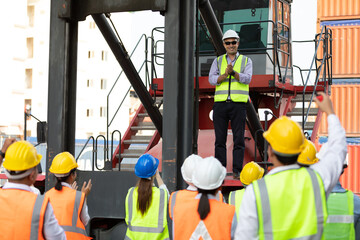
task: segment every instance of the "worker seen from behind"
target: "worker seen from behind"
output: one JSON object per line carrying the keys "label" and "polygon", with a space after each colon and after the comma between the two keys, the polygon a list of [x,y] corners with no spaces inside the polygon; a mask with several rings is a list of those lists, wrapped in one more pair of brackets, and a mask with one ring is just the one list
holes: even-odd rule
{"label": "worker seen from behind", "polygon": [[256,162],[252,161],[245,165],[240,175],[240,180],[244,187],[244,188],[235,191],[231,191],[229,195],[229,203],[234,206],[235,206],[237,216],[239,217],[239,211],[243,196],[245,192],[245,188],[249,185],[254,181],[262,178],[264,174],[264,169],[257,164]]}
{"label": "worker seen from behind", "polygon": [[243,164],[245,145],[244,138],[246,115],[246,104],[249,98],[249,86],[252,76],[252,63],[251,59],[238,53],[239,37],[237,33],[233,30],[227,30],[222,37],[223,45],[226,50],[226,54],[220,56],[214,59],[209,74],[209,84],[216,86],[214,99],[213,112],[213,120],[215,135],[215,156],[225,168],[227,163],[226,152],[226,141],[227,139],[229,120],[231,123],[234,147],[233,148],[233,178],[239,179]]}
{"label": "worker seen from behind", "polygon": [[10,145],[5,152],[5,159],[2,166],[5,168],[5,173],[9,180],[0,191],[0,239],[12,240],[25,239],[40,239],[63,240],[67,238],[64,231],[59,225],[57,219],[55,218],[52,206],[44,196],[35,194],[31,191],[30,186],[34,184],[38,175],[37,167],[42,157],[36,150],[32,144],[26,141],[19,141]]}
{"label": "worker seen from behind", "polygon": [[[158,171],[159,160],[148,154],[143,154],[138,160],[135,166],[135,175],[140,178],[136,187],[130,188],[127,194],[125,202],[126,214],[125,220],[128,226],[125,239],[144,239],[142,240],[151,239],[169,239],[169,235],[167,221],[168,190],[166,186],[163,182]],[[156,178],[159,188],[154,186],[154,179]]]}
{"label": "worker seen from behind", "polygon": [[87,234],[85,228],[90,219],[86,202],[86,198],[92,187],[91,181],[90,179],[87,185],[85,181],[80,192],[72,188],[73,185],[77,176],[76,169],[77,171],[78,165],[75,159],[71,153],[67,152],[62,152],[55,156],[49,169],[49,171],[55,175],[56,179],[55,187],[49,190],[45,195],[49,200],[53,207],[55,215],[59,222],[59,223],[64,230],[68,239],[90,239]]}
{"label": "worker seen from behind", "polygon": [[[352,239],[360,240],[360,198],[350,190],[344,189],[341,185],[340,181],[337,182],[331,193],[328,198],[327,202],[328,210],[328,217],[326,225],[325,224],[324,235],[326,240],[331,239],[339,239],[354,240]],[[327,148],[327,142],[322,147],[317,155],[320,160],[324,159],[322,156]],[[341,175],[347,167],[348,169],[348,162],[346,158]]]}
{"label": "worker seen from behind", "polygon": [[323,229],[327,218],[326,199],[335,185],[341,173],[343,164],[347,151],[345,132],[334,112],[330,98],[323,93],[319,93],[324,97],[322,101],[315,99],[319,109],[327,114],[329,138],[329,148],[324,155],[323,159],[307,168],[300,167],[297,163],[297,159],[304,147],[305,138],[301,128],[296,122],[284,116],[274,121],[263,135],[269,144],[268,151],[269,160],[273,163],[274,167],[265,177],[254,182],[246,188],[239,213],[239,221],[236,233],[236,239],[322,239]]}
{"label": "worker seen from behind", "polygon": [[207,157],[209,158],[199,159],[196,163],[192,178],[193,184],[197,187],[198,193],[192,200],[185,203],[174,209],[173,214],[173,239],[176,240],[182,239],[186,240],[191,239],[233,239],[235,229],[236,229],[237,220],[235,211],[235,207],[217,200],[216,195],[220,189],[226,175],[226,170],[216,158],[212,157]]}
{"label": "worker seen from behind", "polygon": [[[172,213],[174,212],[174,208],[178,208],[181,204],[185,204],[189,201],[191,201],[195,198],[198,193],[197,189],[194,185],[192,181],[192,175],[195,168],[196,163],[199,159],[203,159],[199,155],[193,154],[192,154],[186,158],[181,168],[181,170],[182,176],[185,182],[189,185],[186,189],[173,192],[170,196],[169,201],[169,214],[171,219],[173,219],[173,217]],[[217,200],[224,201],[223,194],[219,191],[216,196]]]}

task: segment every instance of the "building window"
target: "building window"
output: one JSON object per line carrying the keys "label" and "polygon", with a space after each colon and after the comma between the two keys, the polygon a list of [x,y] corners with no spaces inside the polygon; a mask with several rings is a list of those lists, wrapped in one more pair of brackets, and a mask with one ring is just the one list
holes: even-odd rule
{"label": "building window", "polygon": [[89,26],[90,29],[95,29],[96,27],[96,25],[94,21],[90,21]]}
{"label": "building window", "polygon": [[100,117],[106,117],[106,107],[100,107]]}
{"label": "building window", "polygon": [[87,86],[88,88],[93,87],[93,79],[87,79]]}
{"label": "building window", "polygon": [[26,69],[25,72],[25,86],[27,89],[31,89],[32,87],[32,69]]}
{"label": "building window", "polygon": [[107,86],[107,80],[102,78],[101,80],[101,84],[100,88],[103,90],[105,90]]}
{"label": "building window", "polygon": [[93,115],[93,109],[87,109],[87,117],[92,117]]}
{"label": "building window", "polygon": [[102,51],[102,61],[107,61],[107,51]]}
{"label": "building window", "polygon": [[29,23],[29,26],[32,27],[34,26],[34,6],[27,6],[27,15]]}
{"label": "building window", "polygon": [[27,38],[27,44],[28,56],[26,57],[30,58],[33,58],[33,38]]}
{"label": "building window", "polygon": [[30,114],[27,116],[27,120],[30,120],[31,118],[30,116],[31,112],[31,108],[32,100],[30,99],[25,99],[24,104],[24,109],[25,113]]}
{"label": "building window", "polygon": [[88,57],[89,59],[94,58],[95,54],[94,51],[88,51]]}

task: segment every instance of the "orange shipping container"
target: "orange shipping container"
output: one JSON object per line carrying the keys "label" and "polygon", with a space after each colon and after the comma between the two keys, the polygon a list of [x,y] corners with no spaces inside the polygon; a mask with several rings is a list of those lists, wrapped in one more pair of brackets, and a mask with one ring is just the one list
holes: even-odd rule
{"label": "orange shipping container", "polygon": [[[347,137],[360,137],[360,85],[331,85],[331,99],[334,106],[334,110],[346,132]],[[322,117],[320,126],[319,135],[328,135],[328,131],[327,120],[325,114]]]}
{"label": "orange shipping container", "polygon": [[[349,145],[347,146],[348,154],[348,167],[341,176],[340,178],[340,182],[341,182],[343,188],[350,190],[359,195],[360,193],[360,145]],[[322,145],[317,145],[319,144],[315,143],[317,147],[318,151],[319,151]]]}
{"label": "orange shipping container", "polygon": [[333,40],[332,45],[332,51],[333,63],[332,67],[333,71],[333,78],[360,78],[360,20],[350,20],[348,21],[333,21],[321,22],[318,29],[319,33],[322,30],[319,28],[325,25],[332,29],[332,36]]}
{"label": "orange shipping container", "polygon": [[317,14],[319,21],[330,20],[353,19],[360,18],[360,1],[358,0],[318,0],[317,5]]}
{"label": "orange shipping container", "polygon": [[348,161],[349,167],[345,170],[343,174],[340,178],[340,181],[343,187],[352,191],[355,193],[360,194],[360,145],[348,145]]}

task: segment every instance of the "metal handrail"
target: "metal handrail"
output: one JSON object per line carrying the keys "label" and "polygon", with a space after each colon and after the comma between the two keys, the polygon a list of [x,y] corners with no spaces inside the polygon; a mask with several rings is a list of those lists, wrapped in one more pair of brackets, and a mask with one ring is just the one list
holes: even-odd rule
{"label": "metal handrail", "polygon": [[[95,154],[95,166],[99,171],[107,169],[106,168],[106,164],[107,160],[106,156],[107,154],[106,139],[104,135],[98,135],[95,140],[95,146],[94,150]],[[98,145],[98,140],[99,138],[103,138],[104,144],[104,166],[103,168],[99,168],[98,165],[97,157]]]}
{"label": "metal handrail", "polygon": [[95,145],[95,141],[93,136],[90,136],[87,141],[84,145],[80,152],[76,158],[76,162],[77,162],[82,153],[87,146],[90,140],[92,139],[93,148],[91,149],[93,149],[92,152],[92,171],[94,171],[94,153]]}
{"label": "metal handrail", "polygon": [[118,145],[119,151],[119,172],[121,169],[120,159],[121,151],[121,132],[118,130],[116,130],[112,132],[111,139],[111,158],[109,159],[113,159],[113,146],[114,134],[117,133],[119,134],[119,138],[120,140]]}
{"label": "metal handrail", "polygon": [[[314,85],[314,87],[305,115],[305,96],[306,88],[308,84],[310,76],[312,71],[309,71],[303,90],[302,94],[303,98],[302,104],[303,104],[302,110],[303,114],[302,125],[303,131],[305,128],[305,124],[307,120],[313,100],[315,93],[317,84],[318,84],[320,76],[319,72],[320,74],[324,69],[323,77],[324,83],[326,86],[326,70],[328,70],[328,74],[331,79],[331,74],[329,69],[326,68],[326,61],[333,57],[332,56],[328,54],[328,35],[332,36],[331,35],[330,30],[325,26],[323,26],[320,33],[315,37],[318,37],[318,40],[315,40],[316,45],[315,48],[315,53],[313,58],[309,69],[311,70],[313,66],[313,64],[320,60],[320,59],[317,58],[318,50],[321,42],[323,42],[323,58],[321,59],[321,63],[319,67],[316,67],[316,77]],[[332,39],[330,39],[330,54],[331,52],[331,47],[332,47],[331,43]],[[324,38],[322,37],[324,34]],[[331,66],[332,68],[332,63]]]}
{"label": "metal handrail", "polygon": [[[107,126],[106,139],[109,139],[109,129],[113,121],[114,120],[123,104],[124,101],[130,92],[131,86],[129,88],[125,94],[124,95],[122,100],[117,109],[112,117],[111,121],[109,121],[109,116],[110,102],[109,100],[110,96],[124,71],[122,70],[107,95]],[[138,73],[141,71],[144,65],[146,66],[145,71],[145,84],[146,88],[148,86],[148,82],[150,82],[148,75],[149,75],[148,70],[148,66],[146,65],[150,62],[147,60],[148,46],[148,37],[144,34],[142,34],[135,46],[130,55],[130,59],[134,53],[138,48],[141,42],[144,40],[145,50],[145,59],[140,68],[138,71]],[[108,150],[108,141],[104,140],[106,141],[106,149]],[[109,155],[108,152],[106,153],[107,159]]]}

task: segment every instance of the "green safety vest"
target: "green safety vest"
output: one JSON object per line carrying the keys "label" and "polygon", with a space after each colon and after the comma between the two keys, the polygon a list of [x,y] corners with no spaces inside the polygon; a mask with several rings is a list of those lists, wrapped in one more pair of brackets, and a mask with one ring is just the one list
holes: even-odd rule
{"label": "green safety vest", "polygon": [[345,240],[346,239],[350,240],[355,239],[354,216],[353,214],[354,210],[354,197],[353,192],[349,191],[343,193],[331,193],[327,201],[328,207],[328,217],[326,225],[324,231],[325,239],[341,239]]}
{"label": "green safety vest", "polygon": [[229,197],[229,203],[234,206],[235,206],[236,214],[239,221],[239,211],[242,200],[245,192],[245,188],[243,188],[243,189],[235,191],[231,191]]}
{"label": "green safety vest", "polygon": [[126,197],[125,205],[126,209],[126,216],[125,220],[128,226],[126,233],[125,239],[137,239],[135,240],[142,239],[144,240],[149,239],[159,239],[157,240],[169,239],[168,227],[167,222],[167,209],[168,199],[167,194],[164,189],[160,189],[155,187],[152,188],[152,200],[149,209],[143,216],[140,211],[137,209],[138,189],[137,187],[133,188],[130,188]]}
{"label": "green safety vest", "polygon": [[327,216],[326,201],[325,191],[322,180],[318,174],[311,169],[303,168],[288,170],[276,173],[272,175],[268,175],[261,179],[253,182],[259,222],[259,240],[267,239],[275,240],[290,239],[322,239],[322,235]]}
{"label": "green safety vest", "polygon": [[[227,79],[222,82],[218,85],[216,85],[214,101],[218,102],[227,101],[229,94],[232,102],[247,102],[249,97],[249,84],[244,84],[235,79],[235,77],[228,75]],[[235,62],[234,67],[233,65],[233,70],[239,73],[243,73],[248,60],[247,56],[239,55]],[[220,71],[220,75],[224,74],[228,64],[226,58],[226,54],[222,55],[217,58],[218,68]],[[230,76],[231,78],[231,84],[229,85]]]}

